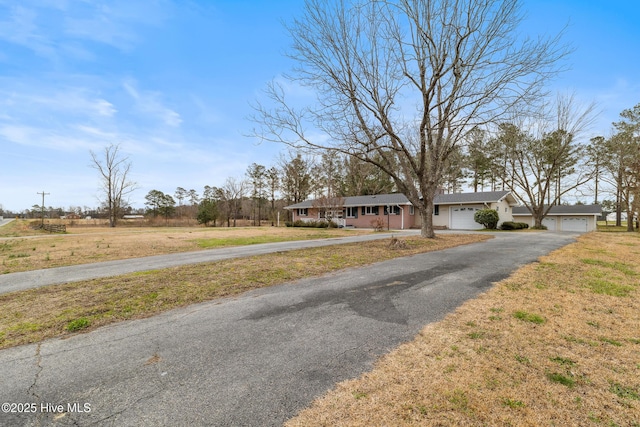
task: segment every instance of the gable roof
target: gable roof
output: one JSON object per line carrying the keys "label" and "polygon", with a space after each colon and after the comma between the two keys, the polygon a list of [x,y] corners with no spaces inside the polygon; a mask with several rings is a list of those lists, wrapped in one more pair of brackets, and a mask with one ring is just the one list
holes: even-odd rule
{"label": "gable roof", "polygon": [[[403,193],[393,193],[391,194],[370,195],[364,196],[354,196],[344,197],[343,207],[367,206],[400,205],[410,205],[409,201]],[[285,207],[285,209],[290,209],[309,208],[313,207],[314,200],[305,200],[305,201]]]}
{"label": "gable roof", "polygon": [[[490,203],[499,202],[506,198],[510,204],[516,204],[516,200],[509,191],[497,191],[493,192],[459,193],[435,195],[434,204],[438,205],[451,204],[485,203]],[[403,193],[398,193],[387,194],[344,197],[343,207],[370,206],[403,205],[412,205]],[[313,200],[305,200],[305,201],[285,207],[285,209],[290,209],[309,208],[313,207]]]}
{"label": "gable roof", "polygon": [[[559,205],[555,206],[552,206],[551,209],[547,215],[602,215],[602,209],[600,205],[578,205],[572,206]],[[526,206],[519,206],[513,208],[512,213],[514,216],[519,215],[532,215]]]}
{"label": "gable roof", "polygon": [[436,196],[434,200],[434,204],[457,204],[480,203],[492,203],[499,202],[507,197],[510,204],[516,204],[516,200],[509,191],[494,191],[492,192],[481,192],[463,193],[441,194]]}

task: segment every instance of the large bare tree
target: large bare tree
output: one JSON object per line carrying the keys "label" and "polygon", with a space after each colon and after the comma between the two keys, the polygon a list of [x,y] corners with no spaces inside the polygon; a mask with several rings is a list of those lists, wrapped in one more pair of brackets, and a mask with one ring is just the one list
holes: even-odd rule
{"label": "large bare tree", "polygon": [[131,169],[131,163],[128,157],[122,155],[120,151],[120,145],[112,144],[103,149],[101,156],[90,150],[92,160],[91,167],[97,170],[100,174],[101,190],[100,200],[105,207],[108,214],[110,227],[115,227],[121,210],[127,203],[127,196],[132,192],[138,188],[136,183],[130,180],[129,176]]}
{"label": "large bare tree", "polygon": [[595,104],[581,105],[573,95],[559,95],[555,101],[533,118],[526,118],[518,123],[504,123],[500,125],[497,137],[498,145],[505,154],[505,166],[500,172],[507,187],[516,193],[531,213],[535,222],[534,226],[538,228],[542,226],[542,221],[554,205],[560,204],[563,197],[593,179],[594,171],[587,164],[586,145],[580,142],[580,135],[590,127],[595,118]]}
{"label": "large bare tree", "polygon": [[224,198],[227,202],[228,209],[227,226],[230,227],[230,216],[233,215],[233,226],[236,227],[237,217],[240,212],[243,200],[246,194],[247,184],[245,180],[229,177],[225,182],[222,188],[224,196]]}
{"label": "large bare tree", "polygon": [[254,120],[260,125],[254,134],[264,140],[281,142],[296,147],[311,149],[332,149],[376,165],[392,178],[398,191],[402,191],[421,214],[423,237],[434,237],[432,222],[433,200],[441,183],[443,171],[449,157],[462,143],[470,130],[499,120],[504,114],[536,104],[547,80],[562,70],[561,60],[570,50],[560,43],[560,35],[548,39],[523,37],[518,29],[523,17],[518,0],[306,0],[303,15],[288,27],[293,43],[290,55],[297,65],[287,80],[314,91],[316,100],[306,106],[290,101],[284,85],[274,81],[267,88],[268,101],[257,103]]}

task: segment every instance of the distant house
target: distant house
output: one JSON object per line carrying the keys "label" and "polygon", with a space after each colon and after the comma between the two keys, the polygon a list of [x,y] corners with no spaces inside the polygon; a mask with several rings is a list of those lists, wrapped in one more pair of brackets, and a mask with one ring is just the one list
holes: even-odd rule
{"label": "distant house", "polygon": [[[597,227],[597,220],[602,214],[602,209],[600,205],[584,205],[566,206],[561,205],[557,206],[552,206],[549,212],[542,221],[542,225],[546,226],[549,231],[563,231],[582,232],[595,231]],[[531,213],[526,207],[514,207],[513,212],[514,221],[526,223],[533,226],[535,222]]]}
{"label": "distant house", "polygon": [[127,215],[123,215],[123,219],[144,219],[144,215],[129,214]]}
{"label": "distant house", "polygon": [[[394,229],[400,229],[421,228],[421,222],[420,215],[404,194],[398,193],[377,195],[344,197],[341,206],[335,206],[329,214],[340,226],[348,227],[369,228],[377,221],[382,221],[385,226]],[[481,225],[475,222],[474,215],[476,211],[487,208],[496,210],[499,214],[500,223],[513,220],[512,213],[512,207],[517,205],[517,201],[509,191],[443,194],[437,196],[434,200],[433,223],[436,228],[461,229],[481,229]],[[323,220],[327,215],[326,209],[321,208],[312,200],[308,200],[284,208],[292,211],[293,221]]]}

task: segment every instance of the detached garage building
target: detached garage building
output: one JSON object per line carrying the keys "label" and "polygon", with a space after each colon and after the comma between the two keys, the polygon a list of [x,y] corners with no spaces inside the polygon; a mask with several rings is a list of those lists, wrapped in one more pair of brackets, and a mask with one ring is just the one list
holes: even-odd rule
{"label": "detached garage building", "polygon": [[[546,226],[549,231],[559,231],[586,232],[595,231],[597,227],[597,219],[602,213],[602,209],[600,205],[587,205],[565,206],[552,206],[549,212],[542,222],[542,225]],[[533,226],[535,222],[529,210],[525,207],[513,207],[513,217],[515,222],[523,222]]]}

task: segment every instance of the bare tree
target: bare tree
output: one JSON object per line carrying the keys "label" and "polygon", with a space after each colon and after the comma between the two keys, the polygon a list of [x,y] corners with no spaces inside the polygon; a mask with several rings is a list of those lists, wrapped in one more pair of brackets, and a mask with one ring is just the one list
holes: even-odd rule
{"label": "bare tree", "polygon": [[92,160],[91,167],[97,170],[100,175],[102,196],[101,201],[104,205],[108,213],[110,227],[115,227],[121,210],[127,203],[127,196],[138,188],[136,183],[129,180],[129,176],[131,169],[131,163],[127,157],[120,154],[120,145],[111,144],[103,149],[102,157],[90,150]]}
{"label": "bare tree", "polygon": [[283,85],[272,82],[266,90],[270,106],[258,102],[254,119],[261,126],[253,133],[262,139],[310,149],[329,149],[347,154],[377,166],[392,178],[398,191],[403,192],[418,210],[422,219],[422,237],[434,237],[432,222],[433,200],[440,185],[447,159],[463,141],[470,130],[499,120],[508,112],[536,104],[546,81],[562,70],[558,63],[570,51],[560,44],[560,37],[528,39],[517,31],[522,18],[519,0],[401,0],[394,2],[379,0],[355,0],[351,1],[307,0],[303,15],[288,28],[294,43],[290,56],[298,63],[288,80],[315,91],[317,96],[314,104],[299,108],[287,98]]}
{"label": "bare tree", "polygon": [[506,167],[501,171],[504,175],[503,180],[509,189],[515,192],[531,213],[535,221],[535,227],[542,227],[542,221],[553,205],[558,205],[564,195],[593,179],[593,170],[586,163],[586,146],[579,141],[579,135],[591,125],[595,117],[593,104],[583,107],[571,96],[558,96],[553,113],[541,113],[527,125],[510,123],[500,124],[497,140],[505,153]]}
{"label": "bare tree", "polygon": [[[240,180],[233,178],[228,178],[225,182],[222,188],[224,193],[224,197],[228,204],[229,208],[229,215],[233,214],[233,226],[236,227],[237,217],[241,209],[242,200],[245,197],[247,184],[244,180]],[[228,226],[230,225],[228,216]]]}
{"label": "bare tree", "polygon": [[317,209],[318,209],[320,218],[325,220],[330,224],[333,222],[337,224],[335,220],[341,219],[343,215],[344,203],[344,198],[339,196],[330,196],[324,195],[312,201],[312,206]]}

